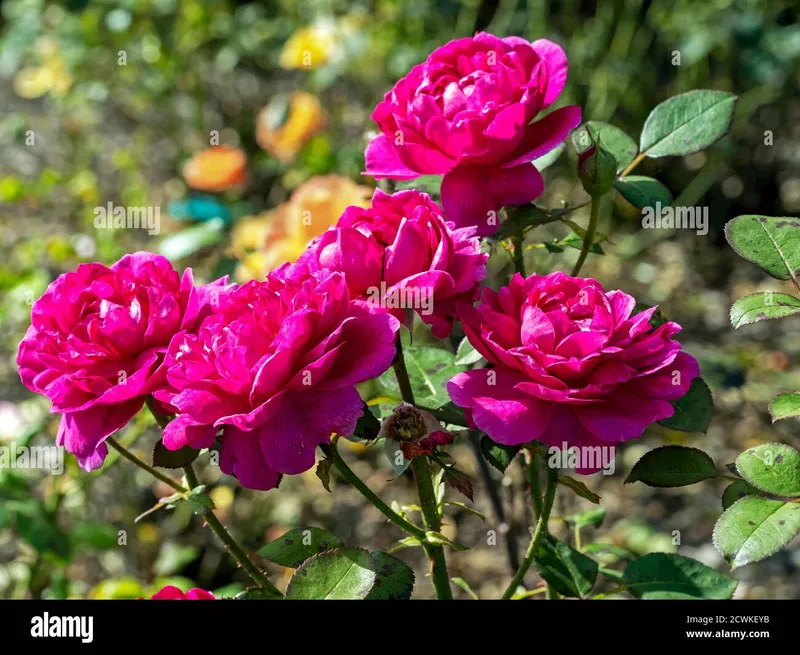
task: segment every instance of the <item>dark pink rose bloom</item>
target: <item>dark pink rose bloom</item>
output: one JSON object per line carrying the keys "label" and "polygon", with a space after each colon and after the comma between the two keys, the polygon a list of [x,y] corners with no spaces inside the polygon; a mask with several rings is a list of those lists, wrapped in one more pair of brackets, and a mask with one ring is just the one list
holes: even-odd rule
{"label": "dark pink rose bloom", "polygon": [[366,173],[379,178],[412,179],[424,174],[444,175],[441,193],[446,217],[458,226],[477,225],[481,237],[493,233],[498,225],[496,213],[502,206],[525,204],[537,198],[543,191],[543,179],[531,162],[559,145],[580,122],[581,110],[574,106],[559,108],[534,123],[536,116],[556,100],[566,82],[568,62],[564,51],[556,44],[543,39],[530,43],[519,37],[498,38],[481,32],[475,36],[452,41],[434,51],[424,63],[416,66],[387,93],[372,115],[381,133],[372,139],[366,150]]}
{"label": "dark pink rose bloom", "polygon": [[52,412],[63,414],[56,442],[75,456],[86,471],[99,468],[107,453],[106,438],[124,426],[142,407],[147,396],[163,377],[163,362],[170,340],[178,331],[191,329],[207,314],[225,288],[225,280],[195,288],[190,268],[180,277],[166,258],[146,252],[139,252],[124,257],[109,268],[99,263],[83,264],[56,279],[32,307],[32,323],[19,347],[17,362],[21,380],[28,389],[47,396],[52,402]]}
{"label": "dark pink rose bloom", "polygon": [[700,375],[698,363],[672,337],[681,330],[678,324],[669,321],[653,329],[650,323],[655,307],[632,315],[636,300],[621,291],[606,292],[594,279],[574,278],[559,272],[544,276],[533,275],[524,280],[519,274],[498,292],[484,288],[482,303],[462,318],[469,342],[495,367],[458,373],[448,384],[448,391],[455,404],[465,408],[469,419],[498,443],[515,446],[535,439],[551,446],[609,446],[641,436],[646,426],[674,415],[673,402],[687,393],[692,380]]}
{"label": "dark pink rose bloom", "polygon": [[282,474],[300,474],[313,466],[317,444],[330,442],[331,433],[352,435],[364,405],[354,385],[382,374],[392,363],[399,321],[386,313],[373,313],[351,302],[343,274],[324,270],[312,273],[303,265],[285,265],[269,273],[265,281],[250,281],[222,299],[217,312],[205,320],[196,332],[176,336],[167,354],[167,387],[155,391],[153,396],[174,408],[179,415],[164,428],[163,441],[167,449],[176,450],[187,445],[197,449],[211,447],[222,428],[220,463],[223,472],[234,475],[245,487],[264,490],[276,487]]}
{"label": "dark pink rose bloom", "polygon": [[314,269],[325,268],[343,272],[352,298],[366,302],[373,308],[384,308],[401,320],[414,316],[407,309],[414,309],[426,323],[430,324],[434,335],[439,338],[447,338],[462,306],[471,306],[479,294],[479,282],[485,278],[487,254],[481,252],[481,244],[474,227],[455,229],[454,223],[444,221],[441,209],[427,194],[412,190],[403,191],[390,195],[376,189],[370,208],[348,207],[335,226],[312,241],[299,261]]}
{"label": "dark pink rose bloom", "polygon": [[164,587],[152,596],[150,600],[217,600],[212,593],[199,588],[192,588],[185,593],[175,586],[168,585]]}

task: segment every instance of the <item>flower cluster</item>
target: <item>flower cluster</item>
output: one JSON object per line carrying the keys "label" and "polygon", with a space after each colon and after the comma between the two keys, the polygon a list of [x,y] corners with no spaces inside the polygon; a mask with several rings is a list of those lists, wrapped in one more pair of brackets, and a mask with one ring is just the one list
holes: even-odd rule
{"label": "flower cluster", "polygon": [[[180,276],[165,258],[139,251],[110,266],[86,263],[56,279],[33,307],[32,324],[19,347],[18,368],[24,385],[52,400],[52,411],[63,414],[57,440],[88,470],[99,467],[108,451],[104,441],[128,422],[148,399],[154,411],[175,417],[164,428],[163,443],[169,449],[219,447],[221,469],[251,489],[274,489],[284,474],[301,474],[314,464],[317,445],[330,443],[331,434],[352,435],[365,407],[355,385],[381,375],[394,361],[399,328],[419,315],[437,338],[449,338],[456,320],[462,322],[469,340],[491,366],[456,374],[447,387],[454,402],[465,409],[468,420],[501,444],[515,445],[535,440],[554,445],[612,444],[641,436],[647,425],[673,415],[672,401],[684,395],[699,372],[697,364],[672,337],[681,329],[674,322],[651,327],[652,309],[634,315],[634,299],[620,291],[605,293],[597,281],[556,274],[515,278],[497,292],[479,287],[488,272],[480,238],[496,229],[492,216],[503,206],[530,202],[542,192],[542,178],[532,161],[560,144],[581,119],[578,107],[563,107],[534,120],[557,99],[566,81],[567,59],[554,43],[480,35],[447,43],[397,83],[372,114],[381,131],[366,148],[366,170],[371,176],[409,179],[424,174],[443,174],[441,207],[426,194],[411,189],[391,194],[376,190],[369,205],[358,186],[358,203],[345,208],[334,226],[316,221],[313,231],[281,225],[304,243],[313,236],[295,264],[283,263],[263,277],[237,286],[224,279],[196,287],[189,268]],[[196,189],[220,189],[243,181],[244,163],[238,150],[215,148],[192,160],[184,173]],[[383,424],[402,443],[406,458],[431,455],[454,439],[433,418],[411,438],[404,437],[405,419]],[[335,203],[327,195],[316,203],[328,215]]]}

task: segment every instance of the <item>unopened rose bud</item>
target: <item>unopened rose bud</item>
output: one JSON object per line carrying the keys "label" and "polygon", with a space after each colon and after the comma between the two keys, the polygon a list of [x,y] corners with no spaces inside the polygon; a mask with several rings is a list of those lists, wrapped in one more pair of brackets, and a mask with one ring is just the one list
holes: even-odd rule
{"label": "unopened rose bud", "polygon": [[616,176],[617,162],[614,156],[597,143],[595,143],[578,156],[578,173],[582,184],[587,193],[594,198],[599,197],[610,191]]}

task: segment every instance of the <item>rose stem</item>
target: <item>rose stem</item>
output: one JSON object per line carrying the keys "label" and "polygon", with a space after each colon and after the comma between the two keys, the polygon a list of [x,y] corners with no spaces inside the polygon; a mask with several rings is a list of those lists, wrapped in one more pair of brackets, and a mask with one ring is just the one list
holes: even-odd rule
{"label": "rose stem", "polygon": [[546,534],[548,522],[555,498],[558,476],[558,469],[547,466],[547,480],[541,514],[539,514],[536,526],[522,564],[501,598],[506,601],[511,598],[521,584],[535,556],[542,538]]}
{"label": "rose stem", "polygon": [[[431,476],[431,470],[426,457],[416,457],[411,460],[411,466],[415,479],[425,526],[428,531],[439,532],[441,523]],[[453,599],[444,551],[441,545],[423,542],[424,549],[429,558],[431,577],[437,599]],[[394,370],[401,392],[404,401],[415,406],[413,392],[404,359],[400,335],[398,334],[396,345],[397,351],[393,364]]]}
{"label": "rose stem", "polygon": [[[259,586],[271,590],[280,595],[281,593],[249,559],[244,551],[211,511],[206,511],[205,516],[206,522],[228,549],[231,554],[242,566],[248,574]],[[166,484],[179,493],[186,494],[191,490],[186,488],[147,464],[138,458],[111,437],[107,437],[106,442],[122,456],[160,481]],[[190,474],[185,468],[187,482],[191,488],[197,487],[197,479],[192,469]]]}
{"label": "rose stem", "polygon": [[319,444],[326,457],[330,458],[342,476],[393,523],[421,541],[425,541],[425,531],[405,519],[395,512],[373,492],[366,485],[349,467],[344,461],[335,446],[328,444]]}
{"label": "rose stem", "polygon": [[[252,580],[262,588],[273,592],[278,596],[284,596],[269,580],[263,571],[261,571],[215,515],[211,509],[205,508],[202,515],[206,523],[228,550],[231,555],[242,567]],[[191,464],[183,468],[189,488],[193,489],[199,485],[199,481]]]}
{"label": "rose stem", "polygon": [[590,248],[592,247],[599,217],[599,213],[601,197],[596,197],[592,200],[589,224],[584,235],[583,245],[578,259],[572,272],[572,277],[577,277],[588,255]]}
{"label": "rose stem", "polygon": [[118,452],[122,456],[140,468],[146,471],[160,481],[166,484],[179,493],[187,493],[188,490],[175,481],[144,462],[131,453],[112,437],[108,437],[105,442]]}

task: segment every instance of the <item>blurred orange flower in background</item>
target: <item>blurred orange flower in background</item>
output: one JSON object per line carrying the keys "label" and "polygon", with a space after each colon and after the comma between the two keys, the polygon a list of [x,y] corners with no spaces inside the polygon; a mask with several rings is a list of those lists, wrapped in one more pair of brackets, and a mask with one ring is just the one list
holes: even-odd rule
{"label": "blurred orange flower in background", "polygon": [[303,146],[318,132],[325,127],[325,114],[317,97],[306,92],[298,91],[289,96],[277,96],[266,106],[260,112],[257,119],[256,138],[260,147],[274,156],[279,160],[285,162],[292,160]]}
{"label": "blurred orange flower in background", "polygon": [[373,189],[355,183],[348,178],[336,175],[314,176],[298,187],[287,201],[275,208],[239,222],[233,230],[231,247],[233,255],[241,261],[236,273],[237,281],[243,282],[253,279],[263,279],[268,271],[288,261],[294,262],[305,249],[309,241],[322,233],[335,223],[349,205],[368,207]]}
{"label": "blurred orange flower in background", "polygon": [[213,146],[195,154],[185,165],[182,172],[185,180],[190,187],[197,190],[213,192],[221,191],[244,184],[246,180],[246,156],[244,152],[237,148],[226,146]]}

